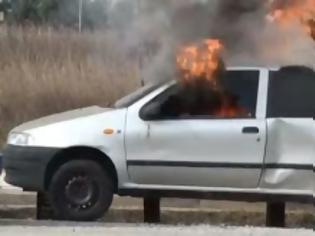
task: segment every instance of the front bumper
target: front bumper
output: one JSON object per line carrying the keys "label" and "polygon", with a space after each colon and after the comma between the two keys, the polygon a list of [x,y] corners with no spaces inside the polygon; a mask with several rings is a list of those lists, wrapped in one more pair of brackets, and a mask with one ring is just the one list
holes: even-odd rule
{"label": "front bumper", "polygon": [[43,191],[45,188],[45,172],[48,164],[60,149],[53,148],[37,147],[20,146],[8,145],[5,149],[3,153],[3,164],[6,175],[5,177],[5,181],[10,184],[22,188],[26,191]]}

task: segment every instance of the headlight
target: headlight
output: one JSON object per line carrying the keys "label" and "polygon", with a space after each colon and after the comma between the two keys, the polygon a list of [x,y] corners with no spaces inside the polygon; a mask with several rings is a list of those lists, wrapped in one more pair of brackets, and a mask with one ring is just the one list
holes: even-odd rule
{"label": "headlight", "polygon": [[28,134],[25,133],[13,132],[9,134],[7,142],[8,144],[22,146],[31,145],[31,144],[34,140],[32,136]]}

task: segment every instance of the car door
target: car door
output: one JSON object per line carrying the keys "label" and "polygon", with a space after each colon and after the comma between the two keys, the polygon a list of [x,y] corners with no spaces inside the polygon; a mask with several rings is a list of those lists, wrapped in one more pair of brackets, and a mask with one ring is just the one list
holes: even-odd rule
{"label": "car door", "polygon": [[232,117],[223,117],[213,113],[208,116],[197,114],[191,115],[175,116],[172,111],[152,119],[145,113],[152,104],[162,104],[167,101],[175,103],[174,110],[178,108],[174,96],[176,92],[176,85],[172,86],[156,96],[129,108],[126,129],[126,142],[127,160],[129,175],[132,181],[138,184],[154,185],[214,187],[235,188],[253,188],[257,187],[261,174],[265,150],[266,134],[266,122],[264,118],[255,116],[258,112],[259,76],[259,71],[228,71],[226,86],[237,99],[238,105],[247,110],[245,115]]}

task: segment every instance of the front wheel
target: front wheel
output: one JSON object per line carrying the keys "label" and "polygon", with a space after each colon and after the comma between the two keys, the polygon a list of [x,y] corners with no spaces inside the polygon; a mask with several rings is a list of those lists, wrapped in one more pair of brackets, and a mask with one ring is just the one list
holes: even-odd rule
{"label": "front wheel", "polygon": [[111,179],[102,167],[96,162],[88,160],[74,160],[64,164],[57,170],[52,179],[49,189],[49,193],[52,206],[58,219],[76,221],[92,221],[101,218],[109,208],[112,202],[114,189],[113,183]]}

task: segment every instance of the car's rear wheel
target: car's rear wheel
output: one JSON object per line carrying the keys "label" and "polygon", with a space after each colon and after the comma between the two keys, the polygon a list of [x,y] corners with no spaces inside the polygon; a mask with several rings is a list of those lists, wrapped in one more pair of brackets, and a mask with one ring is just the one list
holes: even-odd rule
{"label": "car's rear wheel", "polygon": [[112,203],[114,189],[113,182],[109,175],[106,172],[97,162],[89,160],[73,160],[62,165],[53,176],[49,189],[50,201],[58,219],[76,221],[91,221],[102,217]]}

